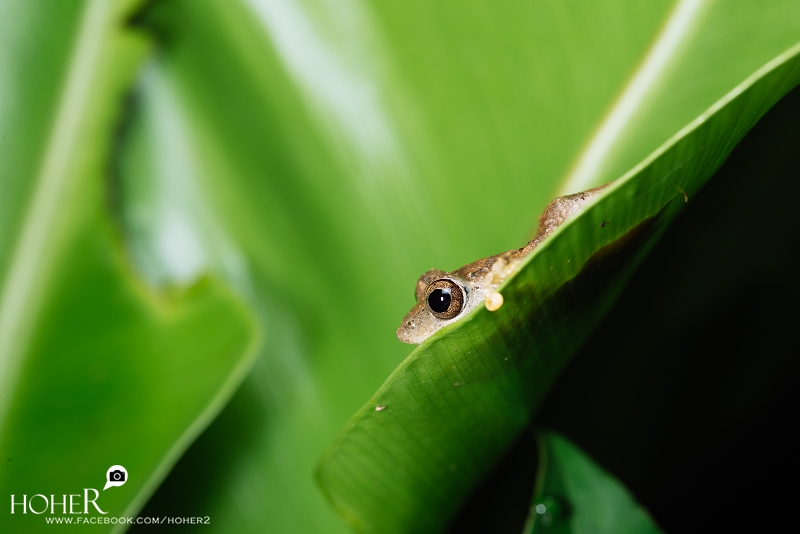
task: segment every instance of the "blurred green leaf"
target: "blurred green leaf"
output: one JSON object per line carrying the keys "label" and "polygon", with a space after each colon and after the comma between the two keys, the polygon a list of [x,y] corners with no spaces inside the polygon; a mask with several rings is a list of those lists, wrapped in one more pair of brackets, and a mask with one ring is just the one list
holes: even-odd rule
{"label": "blurred green leaf", "polygon": [[527,534],[565,534],[591,532],[597,534],[657,534],[661,531],[655,526],[646,511],[641,508],[624,486],[567,439],[553,432],[541,432],[539,436],[539,469],[537,486],[528,521],[523,532]]}
{"label": "blurred green leaf", "polygon": [[[45,504],[41,497],[31,503],[33,495],[55,496],[54,514],[70,513],[61,507],[62,495],[79,494],[81,512],[85,487],[100,490],[96,505],[115,516],[135,514],[188,445],[214,417],[238,385],[252,362],[255,328],[249,312],[225,286],[211,279],[197,281],[190,287],[157,294],[140,282],[122,253],[108,212],[106,180],[115,124],[120,118],[124,93],[148,47],[147,39],[122,25],[134,2],[85,1],[4,3],[0,27],[0,178],[3,194],[0,200],[0,419],[0,492],[41,511]],[[2,532],[49,531],[44,517],[18,508],[0,516]],[[106,470],[117,463],[126,467],[130,476],[126,485],[103,492]]]}

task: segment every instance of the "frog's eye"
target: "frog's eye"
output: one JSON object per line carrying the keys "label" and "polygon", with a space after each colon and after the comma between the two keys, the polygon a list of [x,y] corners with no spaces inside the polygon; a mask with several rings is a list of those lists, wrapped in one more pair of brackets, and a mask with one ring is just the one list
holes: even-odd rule
{"label": "frog's eye", "polygon": [[463,289],[456,283],[448,279],[438,279],[429,284],[426,290],[426,299],[428,307],[433,315],[441,319],[451,319],[457,316],[463,308],[465,297]]}

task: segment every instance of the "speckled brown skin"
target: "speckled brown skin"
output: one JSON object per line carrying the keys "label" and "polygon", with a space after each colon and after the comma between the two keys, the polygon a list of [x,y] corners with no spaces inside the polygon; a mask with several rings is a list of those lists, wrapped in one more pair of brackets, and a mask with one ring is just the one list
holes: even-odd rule
{"label": "speckled brown skin", "polygon": [[[405,343],[419,344],[444,326],[457,320],[483,301],[485,293],[495,290],[515,268],[521,259],[528,255],[548,236],[566,220],[589,204],[608,184],[587,191],[556,198],[547,207],[539,218],[539,224],[535,237],[523,247],[478,260],[451,272],[433,269],[423,274],[417,282],[415,291],[417,303],[406,316],[397,331],[398,338]],[[439,279],[448,279],[458,284],[465,293],[464,304],[460,313],[454,318],[445,320],[435,317],[428,307],[426,300],[426,290],[431,283]]]}

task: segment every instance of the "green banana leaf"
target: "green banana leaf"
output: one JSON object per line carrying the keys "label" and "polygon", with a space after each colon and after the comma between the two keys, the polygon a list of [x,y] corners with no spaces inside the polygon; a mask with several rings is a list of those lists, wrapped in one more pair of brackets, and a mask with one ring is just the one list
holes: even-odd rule
{"label": "green banana leaf", "polygon": [[[147,3],[131,18],[135,4],[92,1],[51,6],[31,2],[10,6],[2,21],[0,56],[1,104],[4,196],[0,234],[0,331],[14,334],[0,339],[0,446],[8,459],[0,472],[4,492],[64,492],[93,485],[109,463],[126,464],[131,482],[101,497],[115,513],[134,514],[181,452],[213,416],[243,376],[257,329],[267,334],[253,369],[226,409],[181,460],[143,513],[161,516],[209,516],[215,531],[341,532],[345,529],[313,482],[315,464],[338,431],[391,373],[383,391],[350,422],[319,468],[324,489],[351,525],[383,532],[442,529],[534,411],[555,375],[603,316],[646,249],[758,117],[799,79],[792,48],[800,41],[800,15],[791,1],[580,2],[402,3],[233,0],[176,0]],[[411,301],[416,276],[434,266],[446,269],[523,244],[550,198],[623,177],[601,201],[550,239],[503,290],[507,303],[495,316],[482,311],[430,340],[392,373],[409,351],[392,334]],[[71,48],[85,36],[105,59],[73,62]],[[532,339],[527,323],[541,309],[522,300],[530,294],[550,312],[529,329],[549,336]],[[63,189],[47,187],[46,208],[37,208],[37,188],[56,174]],[[422,380],[406,393],[393,389],[409,368]],[[11,529],[43,529],[44,520],[14,516]],[[154,46],[135,83],[128,82],[138,59],[148,52],[145,40]],[[361,423],[374,424],[378,415],[387,422],[373,434],[357,436]],[[440,378],[445,387],[430,402],[422,398]],[[75,457],[102,458],[96,474]],[[547,347],[550,361],[530,356],[532,346]],[[124,37],[135,42],[126,53],[111,44]],[[58,412],[72,395],[80,413]],[[458,354],[458,378],[452,381],[449,354]],[[107,384],[120,373],[131,377],[124,387]],[[468,359],[461,358],[464,340],[476,347]],[[126,434],[109,430],[127,419]],[[55,478],[52,465],[70,466]],[[114,180],[105,181],[109,159]],[[377,400],[389,407],[374,413]]]}
{"label": "green banana leaf", "polygon": [[[108,205],[108,162],[125,92],[150,45],[140,33],[121,28],[121,23],[134,7],[131,2],[46,2],[4,3],[0,20],[0,175],[0,214],[0,492],[13,503],[0,517],[0,532],[48,532],[47,517],[73,517],[73,509],[102,519],[99,510],[114,517],[135,515],[181,454],[223,406],[250,368],[255,351],[257,325],[239,299],[224,285],[212,278],[196,279],[187,287],[157,293],[143,284],[121,248]],[[125,485],[104,490],[107,469],[120,464],[129,472]],[[108,531],[117,526],[108,523],[84,528]],[[93,497],[97,511],[83,499]]]}

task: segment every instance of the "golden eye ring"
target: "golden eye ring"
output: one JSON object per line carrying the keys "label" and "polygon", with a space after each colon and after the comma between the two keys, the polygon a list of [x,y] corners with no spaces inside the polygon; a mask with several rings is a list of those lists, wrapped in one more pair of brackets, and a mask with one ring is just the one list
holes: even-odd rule
{"label": "golden eye ring", "polygon": [[428,308],[435,317],[446,320],[456,317],[463,310],[465,299],[465,294],[463,288],[455,282],[449,279],[442,278],[432,282],[426,287],[425,300]]}

